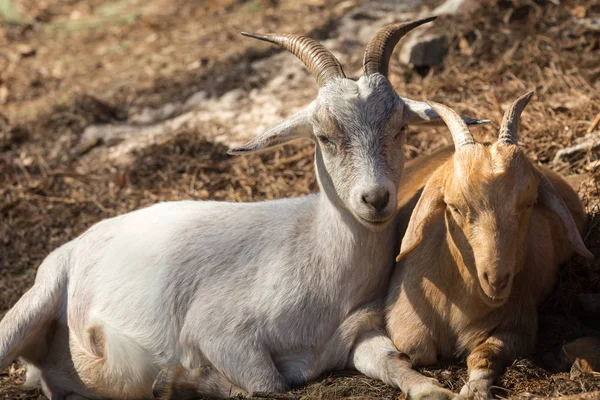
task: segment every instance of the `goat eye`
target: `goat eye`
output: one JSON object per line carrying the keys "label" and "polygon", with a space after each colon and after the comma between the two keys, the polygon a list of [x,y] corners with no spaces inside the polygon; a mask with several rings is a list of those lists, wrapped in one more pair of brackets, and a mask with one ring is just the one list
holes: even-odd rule
{"label": "goat eye", "polygon": [[462,216],[462,214],[459,209],[459,208],[454,205],[448,205],[448,206],[451,210],[453,212],[457,214]]}
{"label": "goat eye", "polygon": [[332,145],[334,144],[330,139],[323,135],[317,135],[317,137],[322,144],[327,145]]}

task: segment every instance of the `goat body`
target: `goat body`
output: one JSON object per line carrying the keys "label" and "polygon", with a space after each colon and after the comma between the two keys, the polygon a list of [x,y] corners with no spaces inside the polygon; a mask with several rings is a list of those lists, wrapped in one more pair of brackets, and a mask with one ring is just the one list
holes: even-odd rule
{"label": "goat body", "polygon": [[[434,364],[440,360],[468,356],[469,380],[460,393],[468,397],[487,398],[490,385],[502,370],[504,364],[533,350],[537,326],[537,307],[555,284],[558,266],[572,255],[573,250],[590,257],[579,236],[585,222],[585,214],[576,193],[559,175],[544,167],[535,167],[516,145],[506,146],[500,141],[491,145],[484,145],[465,140],[466,144],[453,153],[452,147],[444,149],[406,168],[399,199],[400,229],[408,228],[391,282],[386,317],[388,331],[397,349],[408,356],[413,364],[421,366]],[[548,198],[561,199],[569,215],[550,206]],[[504,278],[503,284],[495,284],[496,275]],[[572,217],[574,226],[567,220]]]}
{"label": "goat body", "polygon": [[[362,331],[377,328],[377,322],[367,310],[383,291],[394,239],[393,229],[375,233],[361,226],[350,217],[326,206],[330,204],[319,195],[299,199],[249,204],[205,202],[182,202],[164,203],[101,222],[73,241],[54,251],[41,266],[34,286],[7,315],[2,325],[2,368],[17,355],[22,355],[27,362],[42,368],[42,376],[52,393],[77,393],[91,397],[141,397],[151,395],[152,382],[161,367],[181,363],[187,370],[210,364],[227,376],[235,377],[235,383],[249,391],[262,390],[278,391],[313,378],[326,369],[345,368],[352,345]],[[70,348],[75,375],[60,363],[65,346]],[[20,319],[23,309],[44,306],[34,321]],[[6,352],[7,346],[17,340],[21,343]]]}

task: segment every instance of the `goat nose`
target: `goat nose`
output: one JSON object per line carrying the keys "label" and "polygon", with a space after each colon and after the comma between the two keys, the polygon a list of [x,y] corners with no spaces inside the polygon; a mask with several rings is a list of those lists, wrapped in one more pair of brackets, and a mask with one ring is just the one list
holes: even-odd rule
{"label": "goat nose", "polygon": [[362,198],[362,202],[372,207],[377,211],[381,211],[386,208],[389,201],[390,194],[388,190],[384,188],[381,187],[374,189],[367,192],[363,193]]}
{"label": "goat nose", "polygon": [[483,277],[486,282],[493,288],[496,290],[501,290],[505,289],[509,281],[510,274],[508,273],[502,275],[498,275],[493,277],[490,277],[488,273],[484,271]]}

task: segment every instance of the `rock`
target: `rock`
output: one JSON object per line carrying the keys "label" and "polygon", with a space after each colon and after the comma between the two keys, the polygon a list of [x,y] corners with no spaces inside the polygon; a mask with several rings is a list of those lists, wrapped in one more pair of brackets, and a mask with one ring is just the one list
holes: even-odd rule
{"label": "rock", "polygon": [[20,56],[24,58],[27,57],[35,56],[37,52],[38,51],[34,48],[28,45],[24,44],[17,44],[15,47],[18,52]]}
{"label": "rock", "polygon": [[223,95],[222,95],[220,99],[222,104],[225,108],[231,109],[235,108],[238,103],[247,96],[247,92],[240,88],[232,89]]}
{"label": "rock", "polygon": [[190,111],[200,107],[200,106],[210,98],[210,94],[205,90],[197,92],[192,95],[185,101],[183,109],[185,112]]}
{"label": "rock", "polygon": [[432,11],[432,15],[438,16],[443,15],[451,15],[472,13],[476,10],[482,5],[483,1],[477,0],[447,0]]}
{"label": "rock", "polygon": [[[435,25],[426,25],[416,29],[409,34],[402,45],[399,55],[400,62],[417,67],[426,67],[440,65],[443,61],[448,51],[448,39],[445,33],[437,31]],[[473,12],[479,8],[482,2],[477,0],[447,0],[430,13],[436,16],[447,15],[468,14]]]}
{"label": "rock", "polygon": [[401,49],[399,57],[402,63],[419,67],[435,66],[441,64],[448,51],[448,42],[447,38],[444,34],[428,33],[417,35],[411,35],[405,42]]}

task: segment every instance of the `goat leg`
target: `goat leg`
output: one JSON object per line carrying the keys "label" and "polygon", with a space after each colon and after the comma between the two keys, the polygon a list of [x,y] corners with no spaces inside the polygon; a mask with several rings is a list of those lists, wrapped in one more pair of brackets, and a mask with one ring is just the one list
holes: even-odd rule
{"label": "goat leg", "polygon": [[378,379],[393,387],[400,388],[411,399],[445,400],[457,398],[456,394],[446,389],[442,388],[437,380],[425,376],[414,370],[408,356],[402,353],[398,352],[391,340],[382,332],[373,330],[362,334],[357,340],[350,355],[349,366],[371,378]]}
{"label": "goat leg", "polygon": [[[494,382],[501,374],[506,363],[513,360],[519,355],[524,355],[532,347],[531,338],[535,338],[535,329],[530,332],[512,332],[500,331],[491,336],[485,341],[477,346],[470,354],[467,359],[468,372],[469,376],[467,383],[463,386],[460,393],[465,397],[469,399],[484,399],[493,398],[490,392],[490,388]],[[536,328],[533,324],[530,328]]]}

